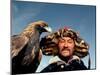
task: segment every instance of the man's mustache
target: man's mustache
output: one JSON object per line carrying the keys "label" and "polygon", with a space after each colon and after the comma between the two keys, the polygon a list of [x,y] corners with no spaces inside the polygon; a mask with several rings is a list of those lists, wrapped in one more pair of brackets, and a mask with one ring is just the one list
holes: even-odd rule
{"label": "man's mustache", "polygon": [[62,51],[66,50],[70,51],[70,49],[65,47],[62,49]]}

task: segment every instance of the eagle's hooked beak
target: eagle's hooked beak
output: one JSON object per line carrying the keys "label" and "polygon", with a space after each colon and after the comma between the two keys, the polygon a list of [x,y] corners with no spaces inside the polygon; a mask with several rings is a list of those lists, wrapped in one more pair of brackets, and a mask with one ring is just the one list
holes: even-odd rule
{"label": "eagle's hooked beak", "polygon": [[51,27],[44,27],[45,30],[51,33],[52,31]]}

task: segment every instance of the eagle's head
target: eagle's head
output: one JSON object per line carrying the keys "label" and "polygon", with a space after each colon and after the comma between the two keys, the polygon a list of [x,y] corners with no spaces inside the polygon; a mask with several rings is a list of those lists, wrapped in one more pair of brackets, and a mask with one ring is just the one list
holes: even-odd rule
{"label": "eagle's head", "polygon": [[29,37],[28,38],[32,37],[33,34],[37,34],[35,33],[38,32],[41,34],[43,32],[52,32],[52,30],[48,25],[46,22],[42,21],[35,21],[37,22],[33,22],[28,25],[28,28],[27,26],[21,34],[22,35]]}
{"label": "eagle's head", "polygon": [[39,21],[35,22],[35,27],[40,33],[45,32],[52,32],[51,28],[50,28],[46,22],[42,21]]}

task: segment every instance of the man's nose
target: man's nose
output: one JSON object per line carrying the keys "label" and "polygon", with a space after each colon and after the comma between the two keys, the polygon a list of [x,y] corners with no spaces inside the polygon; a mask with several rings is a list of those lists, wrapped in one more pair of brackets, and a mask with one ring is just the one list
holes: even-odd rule
{"label": "man's nose", "polygon": [[66,41],[64,44],[65,47],[68,47],[68,43]]}

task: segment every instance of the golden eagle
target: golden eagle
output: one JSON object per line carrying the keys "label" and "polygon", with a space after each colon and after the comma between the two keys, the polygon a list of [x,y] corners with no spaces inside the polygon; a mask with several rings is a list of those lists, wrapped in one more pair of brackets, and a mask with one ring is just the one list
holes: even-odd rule
{"label": "golden eagle", "polygon": [[23,32],[18,35],[15,35],[11,37],[11,51],[12,67],[12,73],[15,74],[31,73],[34,73],[36,70],[40,62],[42,56],[41,56],[42,54],[40,53],[42,53],[39,46],[39,42],[40,36],[42,32],[51,32],[51,29],[46,22],[42,21],[38,21],[36,22],[30,23],[27,28],[25,28]]}

